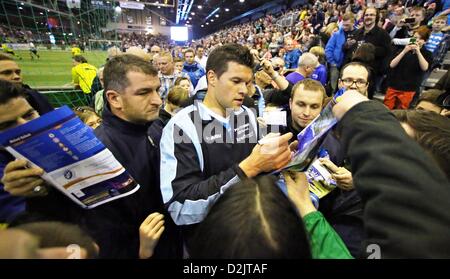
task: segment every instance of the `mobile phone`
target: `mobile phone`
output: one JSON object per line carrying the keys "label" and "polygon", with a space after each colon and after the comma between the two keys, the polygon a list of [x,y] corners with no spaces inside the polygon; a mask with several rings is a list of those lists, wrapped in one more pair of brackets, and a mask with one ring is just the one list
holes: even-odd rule
{"label": "mobile phone", "polygon": [[415,18],[411,17],[407,18],[405,18],[404,21],[406,23],[414,23],[415,22]]}
{"label": "mobile phone", "polygon": [[409,43],[410,44],[415,44],[416,42],[416,38],[415,37],[411,37]]}

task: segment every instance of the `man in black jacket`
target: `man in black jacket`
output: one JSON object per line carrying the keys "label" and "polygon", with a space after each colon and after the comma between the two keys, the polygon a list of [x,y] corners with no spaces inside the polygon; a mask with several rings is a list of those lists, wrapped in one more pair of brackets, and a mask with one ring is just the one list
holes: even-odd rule
{"label": "man in black jacket", "polygon": [[[99,254],[108,257],[137,257],[139,242],[139,226],[151,212],[165,213],[159,187],[159,173],[158,148],[150,142],[147,136],[147,130],[151,122],[158,117],[160,107],[162,103],[158,91],[160,85],[157,70],[141,59],[131,55],[125,55],[109,60],[104,69],[105,96],[108,102],[104,109],[102,125],[95,130],[97,136],[131,174],[141,187],[136,193],[92,210],[89,215],[86,214],[86,225],[92,235],[99,243],[100,247],[108,247],[110,254]],[[153,258],[170,258],[181,257],[177,231],[170,218],[167,214],[165,220],[165,230],[155,250]]]}
{"label": "man in black jacket", "polygon": [[351,59],[353,54],[362,43],[372,43],[375,47],[375,58],[373,61],[372,65],[367,65],[372,68],[374,76],[373,79],[374,81],[369,88],[369,100],[373,97],[374,93],[377,89],[382,91],[381,88],[381,83],[385,74],[387,73],[388,65],[392,55],[391,43],[391,39],[388,33],[377,25],[379,17],[379,12],[376,8],[370,7],[365,10],[364,15],[364,27],[354,32],[354,38],[352,47],[347,52],[345,58],[347,62]]}
{"label": "man in black jacket", "polygon": [[248,86],[252,81],[253,58],[248,49],[238,44],[230,44],[217,48],[209,55],[207,65],[208,90],[203,102],[196,102],[176,114],[164,128],[160,144],[161,154],[161,189],[164,201],[170,213],[176,224],[185,226],[184,236],[189,238],[193,232],[195,225],[202,221],[217,198],[229,187],[244,178],[279,169],[287,164],[291,157],[287,141],[292,137],[290,133],[273,139],[274,147],[269,153],[267,149],[268,145],[261,143],[256,145],[259,132],[255,115],[252,111],[243,105],[244,97],[248,92]]}
{"label": "man in black jacket", "polygon": [[[97,136],[140,185],[140,189],[132,194],[89,210],[84,210],[76,206],[68,199],[57,192],[51,190],[48,196],[30,201],[31,205],[29,209],[32,213],[38,212],[47,219],[57,219],[76,223],[82,226],[95,240],[100,248],[99,258],[138,258],[139,252],[139,227],[149,214],[154,212],[165,213],[159,188],[159,167],[157,148],[148,140],[147,131],[150,123],[158,117],[159,109],[162,102],[158,92],[160,84],[156,69],[138,57],[131,55],[125,55],[109,60],[104,70],[105,84],[105,94],[107,101],[103,115],[103,124],[94,131]],[[167,214],[164,222],[165,230],[154,251],[153,258],[181,258],[181,247],[176,228]],[[10,185],[16,185],[20,182],[8,181]],[[65,212],[66,216],[55,215],[60,212]]]}
{"label": "man in black jacket", "polygon": [[355,91],[345,93],[340,102],[333,108],[333,112],[340,121],[337,126],[337,132],[340,136],[340,140],[345,152],[350,157],[355,188],[360,195],[364,204],[364,228],[366,236],[363,242],[362,251],[368,258],[450,258],[450,237],[449,233],[450,215],[448,181],[444,174],[434,162],[430,155],[420,146],[409,137],[394,116],[380,103],[373,101],[367,102],[367,99]]}

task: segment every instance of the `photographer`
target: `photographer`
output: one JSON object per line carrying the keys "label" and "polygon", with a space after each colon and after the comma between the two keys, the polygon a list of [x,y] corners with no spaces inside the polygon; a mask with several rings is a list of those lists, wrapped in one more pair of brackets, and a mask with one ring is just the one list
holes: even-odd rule
{"label": "photographer", "polygon": [[432,56],[430,52],[424,48],[424,44],[429,37],[430,33],[429,29],[425,26],[421,26],[415,31],[414,35],[411,39],[409,44],[405,46],[403,50],[400,51],[390,63],[391,70],[388,75],[388,88],[385,95],[384,104],[390,109],[407,109],[411,102],[423,79],[424,74],[427,71],[432,60]]}

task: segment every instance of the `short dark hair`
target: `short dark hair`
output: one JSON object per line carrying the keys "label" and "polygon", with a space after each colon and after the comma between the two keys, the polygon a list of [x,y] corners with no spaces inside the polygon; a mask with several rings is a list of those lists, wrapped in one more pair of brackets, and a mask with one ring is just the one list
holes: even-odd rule
{"label": "short dark hair", "polygon": [[47,221],[43,222],[39,222],[27,223],[19,225],[15,228],[29,233],[35,236],[39,239],[39,248],[64,247],[74,244],[78,245],[82,248],[86,249],[88,258],[96,258],[98,253],[94,245],[94,240],[83,230],[77,225],[53,221]]}
{"label": "short dark hair", "polygon": [[367,7],[366,9],[365,7],[363,14],[363,19],[365,15],[367,10],[370,9],[374,9],[376,12],[376,19],[375,21],[376,23],[379,22],[380,16],[380,10],[374,7]]}
{"label": "short dark hair", "polygon": [[311,258],[311,254],[307,235],[303,223],[296,210],[290,201],[277,185],[273,176],[261,176],[256,178],[244,180],[232,186],[217,200],[204,220],[199,225],[189,243],[189,252],[192,258],[237,259],[307,258]]}
{"label": "short dark hair", "polygon": [[437,100],[439,96],[443,93],[443,91],[436,89],[430,89],[425,91],[420,95],[420,96],[417,102],[417,104],[418,104],[423,101],[425,101],[433,104],[437,106],[441,106],[440,105]]}
{"label": "short dark hair", "polygon": [[219,79],[222,74],[228,70],[228,62],[234,62],[248,67],[253,70],[254,62],[253,56],[248,48],[239,44],[231,43],[216,48],[212,51],[208,57],[206,68],[206,72],[210,71],[210,70],[214,71]]}
{"label": "short dark hair", "polygon": [[84,56],[80,55],[76,55],[71,58],[77,62],[82,63],[88,63],[87,59]]}
{"label": "short dark hair", "polygon": [[113,90],[119,93],[121,93],[129,86],[130,82],[127,77],[128,73],[133,71],[142,73],[153,76],[157,76],[158,72],[152,65],[141,58],[134,55],[125,54],[111,58],[107,63],[104,68],[104,79],[105,93],[109,90]]}
{"label": "short dark hair", "polygon": [[8,81],[2,80],[0,78],[0,105],[2,105],[8,103],[11,99],[18,98],[26,98],[22,86],[14,84]]}
{"label": "short dark hair", "polygon": [[194,55],[195,55],[195,51],[191,48],[189,48],[185,50],[184,53],[185,54],[189,52],[193,54]]}
{"label": "short dark hair", "polygon": [[445,117],[433,112],[422,110],[394,110],[393,113],[399,121],[408,124],[414,131],[414,138],[426,151],[430,153],[437,163],[450,180],[450,121]]}

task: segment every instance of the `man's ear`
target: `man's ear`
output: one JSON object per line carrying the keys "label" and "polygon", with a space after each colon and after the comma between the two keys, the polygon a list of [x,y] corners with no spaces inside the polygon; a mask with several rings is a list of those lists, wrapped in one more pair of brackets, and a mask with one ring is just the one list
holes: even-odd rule
{"label": "man's ear", "polygon": [[113,90],[108,90],[105,94],[107,100],[111,108],[117,109],[121,109],[122,107],[122,95],[117,92]]}
{"label": "man's ear", "polygon": [[216,84],[217,80],[217,76],[215,72],[211,70],[210,69],[207,73],[207,76],[208,86],[213,86],[213,88]]}

